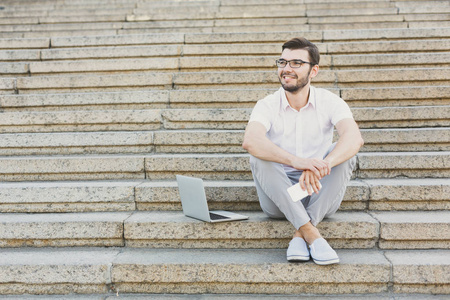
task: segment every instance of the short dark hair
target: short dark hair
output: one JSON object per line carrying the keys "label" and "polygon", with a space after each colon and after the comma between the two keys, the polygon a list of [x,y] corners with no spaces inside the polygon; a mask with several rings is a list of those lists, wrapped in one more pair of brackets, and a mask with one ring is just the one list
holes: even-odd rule
{"label": "short dark hair", "polygon": [[315,65],[318,65],[320,60],[320,54],[317,46],[308,40],[304,38],[294,38],[284,43],[282,47],[282,52],[286,49],[294,50],[301,49],[305,49],[309,54],[309,58],[311,63]]}

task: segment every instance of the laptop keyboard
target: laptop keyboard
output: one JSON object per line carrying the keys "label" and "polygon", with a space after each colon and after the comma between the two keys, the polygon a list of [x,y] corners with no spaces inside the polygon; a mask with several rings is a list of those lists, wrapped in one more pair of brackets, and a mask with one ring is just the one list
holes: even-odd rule
{"label": "laptop keyboard", "polygon": [[229,217],[224,216],[213,213],[210,212],[210,216],[211,220],[229,219]]}

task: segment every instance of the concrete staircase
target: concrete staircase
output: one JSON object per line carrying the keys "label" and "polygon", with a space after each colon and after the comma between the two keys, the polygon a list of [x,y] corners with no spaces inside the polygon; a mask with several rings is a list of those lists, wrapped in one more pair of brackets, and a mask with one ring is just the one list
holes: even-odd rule
{"label": "concrete staircase", "polygon": [[[288,297],[295,294],[345,299],[446,299],[450,293],[450,4],[446,1],[332,0],[227,0],[213,1],[83,0],[0,0],[0,298],[41,299],[27,294],[47,294],[46,299],[112,298],[185,299],[235,299]],[[342,263],[325,267],[310,263],[294,264],[286,262],[285,251],[294,229],[287,221],[270,220],[261,212],[249,168],[248,156],[241,147],[244,128],[255,102],[279,87],[273,60],[279,56],[282,42],[301,35],[317,44],[321,52],[321,71],[312,84],[333,91],[348,102],[363,133],[365,146],[358,155],[358,165],[339,212],[319,225],[322,233],[338,251]],[[204,177],[210,208],[242,211],[251,217],[248,221],[210,225],[183,216],[175,180],[176,173]]]}

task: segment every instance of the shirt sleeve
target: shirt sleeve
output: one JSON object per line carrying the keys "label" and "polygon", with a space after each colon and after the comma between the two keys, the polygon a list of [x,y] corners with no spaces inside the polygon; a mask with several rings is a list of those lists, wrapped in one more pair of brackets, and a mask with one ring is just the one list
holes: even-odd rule
{"label": "shirt sleeve", "polygon": [[252,111],[250,118],[249,123],[255,121],[261,123],[266,129],[266,131],[269,131],[271,127],[271,123],[272,123],[271,117],[273,114],[267,102],[263,100],[258,101]]}
{"label": "shirt sleeve", "polygon": [[336,97],[333,101],[335,105],[334,106],[332,111],[331,120],[332,124],[335,125],[340,121],[344,119],[349,118],[353,119],[353,115],[350,108],[346,102],[342,99],[340,97]]}

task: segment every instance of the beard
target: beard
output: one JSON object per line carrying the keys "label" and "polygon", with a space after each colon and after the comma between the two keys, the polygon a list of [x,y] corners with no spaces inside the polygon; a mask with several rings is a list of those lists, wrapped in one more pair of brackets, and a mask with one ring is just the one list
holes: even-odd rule
{"label": "beard", "polygon": [[[298,78],[298,76],[294,73],[282,72],[280,77],[279,75],[279,80],[284,90],[291,93],[296,93],[302,90],[309,82],[309,75],[311,71],[311,68],[310,70],[306,76],[302,78]],[[285,75],[295,76],[296,82],[292,84],[290,84],[284,83],[282,78]]]}

